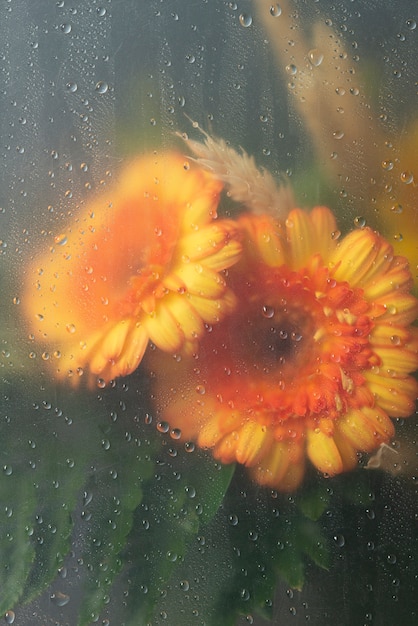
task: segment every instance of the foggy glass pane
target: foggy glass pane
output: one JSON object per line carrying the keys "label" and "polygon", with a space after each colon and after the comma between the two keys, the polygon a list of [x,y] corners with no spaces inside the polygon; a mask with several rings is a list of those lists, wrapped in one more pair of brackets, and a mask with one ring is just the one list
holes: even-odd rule
{"label": "foggy glass pane", "polygon": [[224,626],[252,624],[379,626],[416,624],[416,416],[418,353],[418,226],[416,85],[418,13],[414,0],[240,0],[56,0],[4,0],[0,8],[0,153],[0,369],[0,620],[7,624]]}

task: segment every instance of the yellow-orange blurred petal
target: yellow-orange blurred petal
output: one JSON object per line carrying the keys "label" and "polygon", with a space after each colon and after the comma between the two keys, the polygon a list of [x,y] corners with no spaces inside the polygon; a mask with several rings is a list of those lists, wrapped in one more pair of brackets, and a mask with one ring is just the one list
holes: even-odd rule
{"label": "yellow-orange blurred petal", "polygon": [[165,300],[165,305],[168,311],[176,322],[178,327],[181,328],[184,335],[187,339],[195,339],[203,334],[204,330],[204,324],[202,318],[193,306],[189,298],[185,297],[181,299],[173,295],[167,297]]}
{"label": "yellow-orange blurred petal", "polygon": [[280,486],[284,477],[289,469],[290,461],[287,443],[275,443],[270,450],[256,467],[251,468],[251,474],[258,483],[270,486]]}
{"label": "yellow-orange blurred petal", "polygon": [[[94,377],[98,375],[107,382],[110,378],[130,373],[141,361],[145,349],[144,344],[150,339],[164,351],[190,351],[190,346],[204,330],[204,323],[213,324],[231,310],[233,300],[221,272],[236,263],[241,253],[240,234],[236,223],[231,220],[217,220],[217,206],[222,185],[208,173],[190,164],[179,154],[163,153],[142,156],[126,166],[116,185],[91,202],[50,250],[40,255],[29,269],[24,304],[30,326],[37,340],[51,352],[61,352],[61,359],[56,370],[57,376],[64,377],[68,369],[84,371],[90,384],[94,383]],[[196,307],[190,308],[190,294],[200,297]],[[141,327],[140,333],[131,329]]]}
{"label": "yellow-orange blurred petal", "polygon": [[239,224],[242,230],[246,235],[245,241],[247,245],[245,253],[245,261],[250,264],[261,261],[269,266],[279,266],[285,263],[285,255],[283,245],[283,229],[280,224],[270,216],[260,216],[255,222],[250,215],[244,214],[239,219]]}
{"label": "yellow-orange blurred petal", "polygon": [[332,476],[342,472],[344,468],[344,464],[339,449],[334,440],[333,436],[325,433],[319,428],[314,429],[308,429],[307,434],[307,454],[312,463],[323,473]]}
{"label": "yellow-orange blurred petal", "polygon": [[235,447],[234,459],[235,459],[240,463],[247,466],[252,466],[258,462],[268,451],[272,445],[273,441],[266,427],[256,422],[249,422],[239,430],[239,440]]}
{"label": "yellow-orange blurred petal", "polygon": [[364,374],[365,378],[370,389],[374,395],[379,406],[384,409],[387,413],[393,417],[407,417],[412,414],[415,406],[416,398],[418,398],[418,383],[414,378],[410,377],[397,378],[397,377],[374,372],[372,369]]}

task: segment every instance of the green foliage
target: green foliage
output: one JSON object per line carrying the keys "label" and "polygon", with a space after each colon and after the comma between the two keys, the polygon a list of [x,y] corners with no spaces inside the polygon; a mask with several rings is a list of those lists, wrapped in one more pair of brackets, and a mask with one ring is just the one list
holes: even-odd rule
{"label": "green foliage", "polygon": [[255,612],[269,618],[278,581],[298,590],[303,586],[307,561],[329,568],[329,551],[318,522],[331,501],[327,482],[313,479],[294,498],[252,485],[244,469],[217,464],[210,453],[178,444],[169,435],[162,435],[146,412],[147,406],[135,385],[93,392],[81,389],[45,388],[35,381],[27,386],[17,380],[3,387],[7,413],[0,426],[3,449],[3,471],[0,475],[1,518],[0,533],[0,604],[3,612],[38,596],[54,580],[72,546],[76,544],[80,599],[76,607],[78,626],[87,626],[104,612],[112,611],[112,599],[124,588],[124,623],[131,626],[141,623],[192,623],[196,611],[208,625],[234,624],[238,615]]}

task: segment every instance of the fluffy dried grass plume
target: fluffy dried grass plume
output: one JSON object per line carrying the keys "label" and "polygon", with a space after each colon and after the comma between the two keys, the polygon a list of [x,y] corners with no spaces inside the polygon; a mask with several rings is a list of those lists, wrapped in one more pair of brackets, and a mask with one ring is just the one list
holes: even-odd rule
{"label": "fluffy dried grass plume", "polygon": [[232,148],[225,140],[211,136],[199,126],[196,122],[192,122],[193,127],[199,130],[204,138],[203,142],[190,139],[186,133],[177,133],[194,155],[190,158],[199,164],[199,166],[211,172],[216,179],[222,181],[226,187],[229,197],[234,201],[243,205],[254,214],[268,214],[276,217],[284,217],[295,205],[292,189],[283,175],[277,183],[273,177],[267,170],[257,167],[253,157],[249,155],[241,148],[239,152]]}

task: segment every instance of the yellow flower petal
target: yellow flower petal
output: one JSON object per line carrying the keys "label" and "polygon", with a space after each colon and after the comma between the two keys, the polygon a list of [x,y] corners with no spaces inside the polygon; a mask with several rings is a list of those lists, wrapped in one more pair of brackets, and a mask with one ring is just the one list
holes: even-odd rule
{"label": "yellow flower petal", "polygon": [[255,465],[268,451],[272,445],[273,441],[271,434],[266,427],[256,422],[251,421],[244,425],[239,431],[239,435],[235,447],[235,459],[240,463],[244,465],[251,466]]}
{"label": "yellow flower petal", "polygon": [[286,232],[290,250],[289,257],[291,260],[291,266],[296,269],[302,268],[316,249],[316,242],[313,236],[314,230],[311,219],[309,214],[299,209],[295,209],[290,212],[286,221]]}
{"label": "yellow flower petal", "polygon": [[195,262],[210,257],[223,248],[237,232],[237,228],[233,221],[223,220],[219,222],[213,222],[207,225],[197,229],[193,232],[182,237],[179,246],[179,255],[183,255],[187,256],[189,260]]}
{"label": "yellow flower petal", "polygon": [[399,378],[381,373],[375,373],[375,371],[367,371],[364,375],[369,388],[375,397],[378,405],[392,417],[408,417],[414,411],[416,398],[418,397],[418,383],[414,378],[410,377]]}
{"label": "yellow flower petal", "polygon": [[390,371],[400,376],[405,375],[418,368],[418,355],[417,351],[412,351],[405,348],[401,348],[389,347],[385,348],[381,347],[377,347],[375,351],[381,361],[380,366],[382,370]]}
{"label": "yellow flower petal", "polygon": [[329,476],[333,476],[342,472],[344,468],[344,463],[339,449],[334,440],[333,436],[324,433],[320,428],[307,430],[307,454],[312,463],[317,467],[319,471]]}
{"label": "yellow flower petal", "polygon": [[290,463],[290,457],[289,450],[290,444],[284,443],[274,443],[270,450],[258,464],[251,468],[251,474],[256,482],[262,485],[276,486],[281,485],[281,483],[288,470]]}
{"label": "yellow flower petal", "polygon": [[204,324],[202,318],[194,308],[189,298],[185,297],[180,297],[176,295],[170,295],[165,300],[165,306],[181,329],[186,339],[195,339],[203,334],[204,330]]}
{"label": "yellow flower petal", "polygon": [[90,369],[93,374],[101,374],[107,367],[109,363],[117,361],[123,349],[128,334],[130,329],[130,324],[128,320],[122,320],[113,326],[113,328],[107,331],[102,338],[95,350],[90,362]]}
{"label": "yellow flower petal", "polygon": [[315,243],[313,247],[312,254],[319,254],[326,261],[336,246],[338,231],[335,217],[331,211],[326,207],[319,206],[314,208],[309,214],[312,226],[312,233],[311,238]]}
{"label": "yellow flower petal", "polygon": [[201,297],[198,295],[190,294],[189,301],[193,307],[201,316],[204,321],[211,324],[219,322],[225,315],[232,312],[235,308],[237,303],[236,298],[231,290],[227,290],[223,295],[223,299],[212,299]]}
{"label": "yellow flower petal", "polygon": [[372,271],[375,261],[378,256],[379,244],[374,233],[370,229],[366,228],[353,231],[341,240],[332,254],[330,258],[330,265],[335,267],[333,274],[334,278],[339,281],[347,281],[353,287],[360,285],[367,274]]}
{"label": "yellow flower petal", "polygon": [[225,280],[216,272],[207,267],[203,264],[197,263],[183,263],[176,271],[176,276],[185,284],[187,292],[206,298],[214,299],[220,297],[225,290],[226,286]]}
{"label": "yellow flower petal", "polygon": [[170,352],[174,352],[180,348],[184,339],[184,333],[166,305],[161,303],[158,307],[155,313],[142,317],[142,324],[146,329],[151,340],[161,349]]}
{"label": "yellow flower petal", "polygon": [[285,492],[291,492],[295,491],[300,484],[303,478],[305,471],[305,464],[303,459],[300,463],[291,463],[288,467],[287,471],[280,481],[272,483],[271,486]]}
{"label": "yellow flower petal", "polygon": [[135,325],[130,334],[118,361],[117,367],[113,367],[110,373],[110,377],[113,379],[119,376],[125,376],[133,372],[138,366],[142,359],[149,341],[148,335],[144,327],[140,325]]}
{"label": "yellow flower petal", "polygon": [[376,304],[384,306],[386,310],[380,319],[383,321],[391,323],[397,326],[404,325],[408,325],[412,323],[417,319],[418,313],[418,302],[416,298],[409,294],[395,291],[385,296],[375,299]]}
{"label": "yellow flower petal", "polygon": [[394,433],[394,428],[392,423],[383,410],[376,406],[374,407],[364,407],[360,410],[353,410],[339,420],[338,425],[339,432],[359,450],[364,451],[371,451],[378,447],[380,443],[389,441]]}
{"label": "yellow flower petal", "polygon": [[242,249],[241,243],[235,240],[231,240],[224,245],[221,249],[205,259],[204,263],[206,267],[216,271],[220,271],[228,268],[238,262],[241,257]]}
{"label": "yellow flower petal", "polygon": [[396,350],[404,346],[410,337],[410,330],[402,326],[397,326],[387,323],[378,323],[373,329],[370,335],[370,340],[374,348],[381,347],[392,347]]}
{"label": "yellow flower petal", "polygon": [[269,216],[256,216],[245,214],[238,219],[239,226],[244,234],[244,240],[246,263],[252,263],[261,261],[271,267],[283,265],[286,259],[284,248],[284,237],[280,223]]}
{"label": "yellow flower petal", "polygon": [[389,265],[382,268],[381,274],[375,276],[374,280],[370,280],[364,287],[365,291],[365,295],[369,301],[384,301],[395,292],[405,293],[409,291],[412,284],[411,275],[409,269],[409,265],[406,259],[402,257],[394,257],[390,253],[388,260]]}

